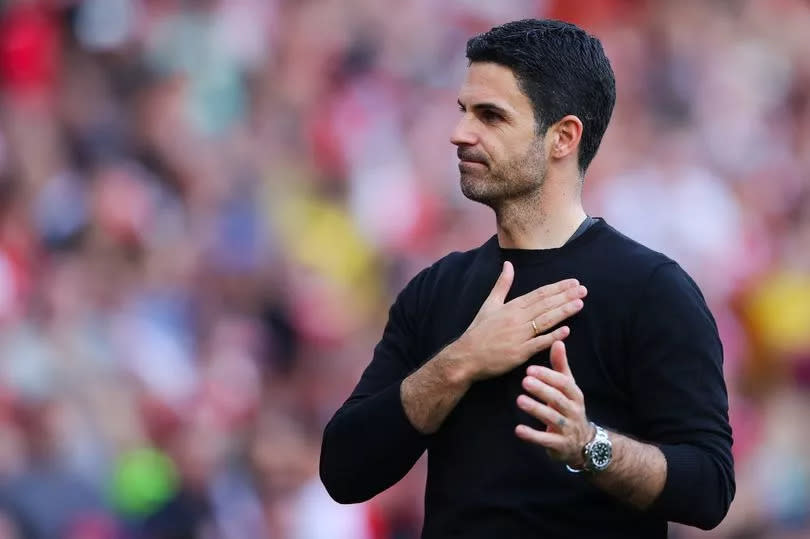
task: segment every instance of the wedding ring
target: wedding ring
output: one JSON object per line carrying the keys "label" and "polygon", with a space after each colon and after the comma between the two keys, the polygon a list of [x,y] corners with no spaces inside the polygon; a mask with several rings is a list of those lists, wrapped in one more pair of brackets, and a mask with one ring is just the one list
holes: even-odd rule
{"label": "wedding ring", "polygon": [[538,329],[534,320],[531,320],[531,325],[534,332],[534,336],[536,337],[539,336],[540,333]]}

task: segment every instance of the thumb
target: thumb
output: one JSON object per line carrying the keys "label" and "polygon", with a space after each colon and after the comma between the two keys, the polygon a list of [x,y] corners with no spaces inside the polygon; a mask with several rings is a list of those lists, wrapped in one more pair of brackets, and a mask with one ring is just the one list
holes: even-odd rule
{"label": "thumb", "polygon": [[483,305],[485,307],[499,305],[503,304],[512,284],[514,276],[514,269],[511,262],[505,261],[501,272],[490,293]]}
{"label": "thumb", "polygon": [[572,373],[568,364],[567,355],[565,345],[563,342],[558,340],[551,345],[550,358],[553,369],[571,377]]}

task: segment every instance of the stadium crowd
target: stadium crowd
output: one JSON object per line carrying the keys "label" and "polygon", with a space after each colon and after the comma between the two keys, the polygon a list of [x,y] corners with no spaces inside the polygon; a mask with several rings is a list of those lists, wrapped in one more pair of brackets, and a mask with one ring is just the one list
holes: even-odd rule
{"label": "stadium crowd", "polygon": [[247,538],[336,539],[405,539],[419,537],[425,467],[423,461],[398,485],[365,504],[341,507],[329,498],[317,477],[321,429],[368,363],[394,296],[415,272],[448,252],[479,246],[495,231],[490,211],[463,199],[450,134],[457,117],[456,92],[464,72],[466,38],[506,20],[546,16],[574,21],[600,37],[616,72],[618,95],[614,118],[585,182],[586,210],[681,263],[700,285],[716,317],[724,343],[737,469],[737,497],[723,525],[709,533],[674,526],[673,537],[786,538],[810,534],[810,237],[810,8],[803,0],[515,0],[494,2],[459,0],[0,0],[0,539]]}

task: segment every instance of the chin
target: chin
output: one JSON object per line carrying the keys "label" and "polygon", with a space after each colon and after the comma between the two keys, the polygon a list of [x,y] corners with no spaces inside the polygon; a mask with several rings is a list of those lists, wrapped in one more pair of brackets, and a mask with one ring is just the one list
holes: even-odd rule
{"label": "chin", "polygon": [[478,177],[462,173],[460,179],[460,184],[461,190],[465,197],[473,201],[481,203],[490,206],[500,198],[494,187],[487,178]]}

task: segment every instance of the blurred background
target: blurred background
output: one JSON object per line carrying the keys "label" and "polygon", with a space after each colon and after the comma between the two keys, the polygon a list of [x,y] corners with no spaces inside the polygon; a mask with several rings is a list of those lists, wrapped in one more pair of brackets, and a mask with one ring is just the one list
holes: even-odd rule
{"label": "blurred background", "polygon": [[340,506],[329,500],[317,475],[321,431],[368,363],[394,296],[414,273],[450,251],[477,247],[495,232],[493,215],[460,195],[455,152],[448,139],[457,117],[456,92],[465,71],[464,45],[469,36],[511,19],[552,16],[576,22],[601,38],[617,75],[618,98],[613,120],[585,181],[586,210],[678,261],[697,279],[717,319],[725,348],[738,487],[730,515],[711,535],[673,526],[673,537],[781,538],[810,536],[810,37],[810,2],[799,0],[498,0],[0,0],[0,538],[66,539],[180,538],[407,539],[419,537],[425,469],[422,461],[400,484],[364,505]]}

